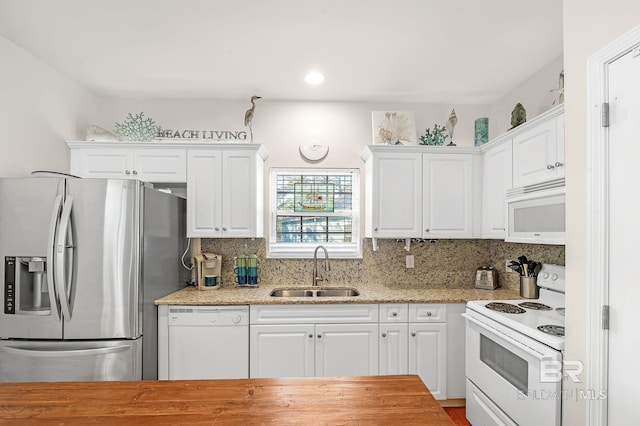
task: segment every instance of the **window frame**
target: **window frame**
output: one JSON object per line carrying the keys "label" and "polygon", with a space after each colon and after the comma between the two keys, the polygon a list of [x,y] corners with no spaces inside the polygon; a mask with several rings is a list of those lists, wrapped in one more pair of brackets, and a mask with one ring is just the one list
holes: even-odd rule
{"label": "window frame", "polygon": [[[356,168],[270,168],[269,173],[269,234],[267,244],[267,258],[277,258],[306,259],[313,258],[314,252],[318,245],[323,245],[327,250],[331,258],[362,259],[362,246],[360,224],[360,169]],[[351,226],[352,242],[348,243],[305,243],[301,242],[297,243],[289,242],[285,243],[276,241],[277,235],[276,229],[277,225],[277,179],[278,175],[350,175],[352,179],[352,200],[351,211],[341,216],[351,216],[352,220]],[[335,213],[328,214],[316,213],[315,217],[326,217],[335,216]],[[294,217],[300,213],[291,212]]]}

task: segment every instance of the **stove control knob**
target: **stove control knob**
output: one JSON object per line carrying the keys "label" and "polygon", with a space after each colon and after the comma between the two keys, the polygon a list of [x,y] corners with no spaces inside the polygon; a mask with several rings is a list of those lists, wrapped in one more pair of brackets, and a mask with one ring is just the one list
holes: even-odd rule
{"label": "stove control knob", "polygon": [[552,281],[554,281],[558,279],[558,275],[554,273],[551,277]]}
{"label": "stove control knob", "polygon": [[240,315],[237,314],[232,317],[232,321],[235,325],[236,324],[240,323],[241,319]]}
{"label": "stove control knob", "polygon": [[543,274],[542,272],[542,277],[543,279],[547,279],[549,277],[549,273],[548,272],[544,272]]}

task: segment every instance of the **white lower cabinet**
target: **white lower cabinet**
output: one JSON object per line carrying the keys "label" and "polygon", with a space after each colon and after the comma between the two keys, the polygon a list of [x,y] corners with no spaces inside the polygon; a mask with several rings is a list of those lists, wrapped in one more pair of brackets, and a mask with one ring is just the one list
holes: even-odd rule
{"label": "white lower cabinet", "polygon": [[378,375],[378,314],[377,305],[252,305],[250,317],[250,377],[290,377]]}
{"label": "white lower cabinet", "polygon": [[411,304],[409,311],[409,374],[418,374],[436,399],[447,399],[447,340],[446,305],[436,304]]}
{"label": "white lower cabinet", "polygon": [[379,341],[379,375],[408,374],[408,304],[379,304],[380,327],[379,332],[380,336]]}

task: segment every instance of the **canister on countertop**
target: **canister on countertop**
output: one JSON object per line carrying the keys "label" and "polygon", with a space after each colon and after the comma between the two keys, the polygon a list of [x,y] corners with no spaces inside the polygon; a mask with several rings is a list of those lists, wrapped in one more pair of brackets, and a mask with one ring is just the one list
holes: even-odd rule
{"label": "canister on countertop", "polygon": [[498,273],[493,267],[489,266],[482,266],[477,269],[475,279],[475,288],[492,290],[498,287]]}

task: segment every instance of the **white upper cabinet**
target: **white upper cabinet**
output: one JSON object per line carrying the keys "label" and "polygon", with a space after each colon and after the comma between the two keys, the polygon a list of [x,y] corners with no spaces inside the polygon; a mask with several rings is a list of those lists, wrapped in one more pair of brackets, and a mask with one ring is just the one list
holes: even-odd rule
{"label": "white upper cabinet", "polygon": [[422,179],[422,158],[421,154],[403,152],[381,152],[375,154],[367,166],[372,168],[371,173],[367,169],[367,181],[366,185],[371,186],[371,191],[367,190],[367,205],[372,207],[367,211],[367,218],[371,214],[372,225],[367,227],[366,234],[375,238],[406,238],[417,237],[421,235],[422,221],[422,194],[423,190]]}
{"label": "white upper cabinet", "polygon": [[483,155],[482,201],[482,238],[504,239],[506,234],[505,201],[506,191],[512,187],[512,143],[511,139],[504,139],[486,151]]}
{"label": "white upper cabinet", "polygon": [[523,124],[523,128],[513,136],[513,187],[517,188],[564,177],[564,108],[562,104],[535,118],[530,122]]}
{"label": "white upper cabinet", "polygon": [[[479,172],[479,168],[474,165],[480,161],[479,152],[476,148],[459,148],[412,146],[395,146],[373,145],[366,148],[361,157],[365,162],[366,173],[365,184],[366,189],[365,236],[375,238],[469,238],[473,237],[474,221],[474,205],[480,203],[476,200],[475,193],[479,196],[480,179],[474,179],[474,173]],[[478,191],[473,190],[477,183]]]}
{"label": "white upper cabinet", "polygon": [[139,143],[115,142],[68,142],[70,149],[70,173],[81,177],[94,178],[136,179],[149,182],[168,183],[186,183],[186,148],[179,146],[169,146],[165,143],[155,144],[151,142]]}
{"label": "white upper cabinet", "polygon": [[423,229],[422,237],[427,238],[471,238],[473,234],[473,154],[442,154],[423,154],[423,195],[422,199]]}
{"label": "white upper cabinet", "polygon": [[266,152],[263,145],[220,145],[188,150],[187,159],[187,237],[224,238],[250,238],[263,236],[263,165],[266,158]]}

